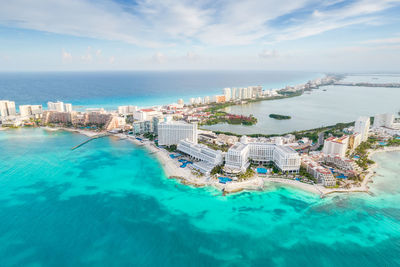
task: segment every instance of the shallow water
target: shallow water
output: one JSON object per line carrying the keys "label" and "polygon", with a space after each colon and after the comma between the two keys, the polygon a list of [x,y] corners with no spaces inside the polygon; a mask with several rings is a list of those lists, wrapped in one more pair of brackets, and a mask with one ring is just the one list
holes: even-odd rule
{"label": "shallow water", "polygon": [[322,199],[315,195],[287,187],[269,185],[265,192],[247,192],[223,197],[220,192],[207,188],[194,188],[182,185],[165,177],[158,162],[144,150],[124,140],[105,138],[95,140],[74,151],[69,150],[87,137],[67,132],[47,132],[41,129],[21,129],[0,132],[0,242],[0,266],[75,266],[79,265],[98,266],[189,266],[242,266],[246,265],[279,266],[398,266],[400,262],[400,176],[400,153],[377,154],[374,159],[379,163],[378,175],[371,187],[376,196],[364,194],[344,194]]}

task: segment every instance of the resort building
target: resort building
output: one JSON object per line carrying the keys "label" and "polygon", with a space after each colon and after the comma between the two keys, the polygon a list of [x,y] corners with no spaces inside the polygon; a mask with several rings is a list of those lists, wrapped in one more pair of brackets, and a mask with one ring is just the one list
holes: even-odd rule
{"label": "resort building", "polygon": [[248,95],[248,88],[241,88],[241,99],[245,99],[249,98]]}
{"label": "resort building", "polygon": [[237,98],[237,89],[236,88],[232,88],[231,91],[231,100],[236,100]]}
{"label": "resort building", "polygon": [[240,141],[230,148],[227,153],[225,159],[225,169],[227,173],[243,172],[247,169],[250,163],[249,160],[261,163],[272,163],[283,172],[290,173],[298,173],[301,163],[299,154],[293,149],[289,147],[266,142],[249,142],[247,137],[243,136]]}
{"label": "resort building", "polygon": [[68,112],[72,112],[72,104],[66,103],[65,105],[63,102],[59,101],[55,102],[49,102],[47,103],[47,107],[48,111]]}
{"label": "resort building", "polygon": [[184,100],[182,99],[178,99],[177,103],[178,105],[182,105],[183,107],[184,103]]}
{"label": "resort building", "polygon": [[153,122],[148,120],[149,121],[137,121],[133,122],[133,131],[135,135],[143,134],[148,133],[154,133]]}
{"label": "resort building", "polygon": [[331,171],[328,169],[322,166],[315,161],[311,159],[311,158],[307,156],[303,156],[301,164],[306,170],[309,173],[315,178],[316,178],[318,183],[323,185],[326,186],[335,186],[336,184],[336,180]]}
{"label": "resort building", "polygon": [[385,114],[381,114],[375,115],[374,120],[373,127],[376,128],[383,127],[392,128],[394,120],[394,114],[386,113]]}
{"label": "resort building", "polygon": [[358,132],[357,132],[353,134],[349,137],[349,148],[352,152],[353,151],[361,144],[362,140],[362,135]]}
{"label": "resort building", "polygon": [[278,168],[283,172],[290,173],[298,173],[299,171],[300,166],[301,162],[299,154],[293,149],[287,146],[275,145],[275,149],[273,155],[273,162],[276,166]]}
{"label": "resort building", "polygon": [[190,142],[197,143],[198,137],[197,127],[197,123],[188,123],[181,121],[166,121],[158,123],[158,141],[159,145],[166,145],[164,146],[176,145],[182,140],[188,139]]}
{"label": "resort building", "polygon": [[209,104],[210,102],[210,97],[209,96],[205,96],[203,99],[203,104]]}
{"label": "resort building", "polygon": [[345,135],[339,138],[335,137],[331,137],[325,140],[324,143],[323,150],[322,150],[324,154],[329,155],[338,155],[342,157],[344,157],[345,156],[349,141],[349,137]]}
{"label": "resort building", "polygon": [[143,121],[152,120],[153,117],[158,116],[162,116],[162,112],[158,111],[157,111],[154,109],[142,109],[134,112],[133,115],[134,119],[138,121]]}
{"label": "resort building", "polygon": [[0,100],[0,119],[5,119],[10,116],[16,116],[16,113],[15,102],[7,100]]}
{"label": "resort building", "polygon": [[34,117],[38,118],[43,112],[42,107],[42,105],[20,105],[19,108],[19,110],[21,117],[25,118]]}
{"label": "resort building", "polygon": [[132,114],[137,111],[137,106],[119,106],[118,109],[118,114],[123,115],[128,115]]}
{"label": "resort building", "polygon": [[231,92],[231,88],[224,88],[223,93],[224,91],[225,101],[230,101],[231,99],[231,95],[232,97]]}
{"label": "resort building", "polygon": [[323,159],[325,163],[334,165],[336,167],[341,170],[347,170],[352,171],[356,169],[357,167],[354,161],[345,157],[336,156],[330,155],[325,155]]}
{"label": "resort building", "polygon": [[[354,133],[359,133],[361,136],[361,142],[367,141],[368,137],[369,130],[370,126],[370,118],[368,117],[360,117],[356,120],[354,128]],[[355,146],[356,147],[359,145]]]}
{"label": "resort building", "polygon": [[226,100],[224,95],[215,95],[213,98],[213,102],[218,103],[224,103]]}
{"label": "resort building", "polygon": [[44,111],[42,121],[42,123],[47,124],[49,123],[64,124],[72,123],[72,113],[67,112],[49,111]]}
{"label": "resort building", "polygon": [[226,154],[225,158],[225,162],[224,171],[228,173],[233,174],[237,173],[244,172],[246,171],[250,164],[249,159],[249,146],[240,142],[238,142],[230,148]]}
{"label": "resort building", "polygon": [[216,150],[211,149],[204,145],[191,142],[187,140],[180,140],[176,149],[186,154],[192,158],[198,161],[193,163],[193,168],[197,169],[203,173],[208,175],[214,167],[223,163],[223,155],[222,151]]}

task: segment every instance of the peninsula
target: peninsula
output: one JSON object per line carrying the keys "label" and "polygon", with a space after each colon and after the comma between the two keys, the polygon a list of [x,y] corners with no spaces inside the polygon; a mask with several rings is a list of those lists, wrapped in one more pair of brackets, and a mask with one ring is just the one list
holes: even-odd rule
{"label": "peninsula", "polygon": [[[84,149],[85,144],[100,137],[114,136],[129,140],[137,145],[147,148],[160,162],[167,176],[195,186],[212,186],[221,190],[224,194],[247,190],[263,190],[270,183],[282,183],[323,195],[335,192],[368,192],[367,183],[374,173],[373,169],[376,165],[370,157],[375,152],[400,150],[400,121],[392,114],[376,114],[372,125],[369,117],[360,117],[355,122],[341,123],[331,126],[280,135],[262,135],[238,136],[234,134],[201,130],[197,126],[221,123],[251,125],[257,123],[257,119],[252,115],[246,116],[227,113],[221,109],[229,106],[258,101],[274,100],[301,95],[304,91],[318,88],[322,85],[331,84],[338,80],[340,76],[328,76],[302,85],[292,86],[277,90],[264,90],[259,86],[252,86],[245,88],[223,88],[223,95],[193,99],[187,104],[181,99],[176,103],[148,108],[139,108],[135,106],[120,106],[117,110],[107,111],[101,108],[74,111],[72,104],[60,102],[48,102],[46,111],[39,105],[21,105],[17,114],[14,101],[0,100],[2,129],[9,127],[43,127],[48,130],[60,130],[74,131],[88,135],[90,139],[80,144],[71,144],[72,149]],[[274,119],[290,119],[289,115],[269,114]]]}

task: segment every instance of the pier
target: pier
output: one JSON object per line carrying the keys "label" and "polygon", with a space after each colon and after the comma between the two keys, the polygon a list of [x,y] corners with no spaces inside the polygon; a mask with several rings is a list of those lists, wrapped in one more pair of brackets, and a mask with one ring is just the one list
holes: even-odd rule
{"label": "pier", "polygon": [[70,149],[73,150],[74,150],[90,142],[91,141],[96,139],[105,137],[111,135],[108,133],[101,133],[103,134],[96,135],[75,146]]}

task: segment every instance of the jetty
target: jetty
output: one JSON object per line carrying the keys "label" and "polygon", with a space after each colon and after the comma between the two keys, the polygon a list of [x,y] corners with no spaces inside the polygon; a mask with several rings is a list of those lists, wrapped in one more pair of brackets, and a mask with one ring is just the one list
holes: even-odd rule
{"label": "jetty", "polygon": [[93,140],[105,137],[111,135],[108,133],[103,133],[93,136],[87,140],[86,140],[79,144],[71,148],[71,150],[74,150],[92,141]]}

